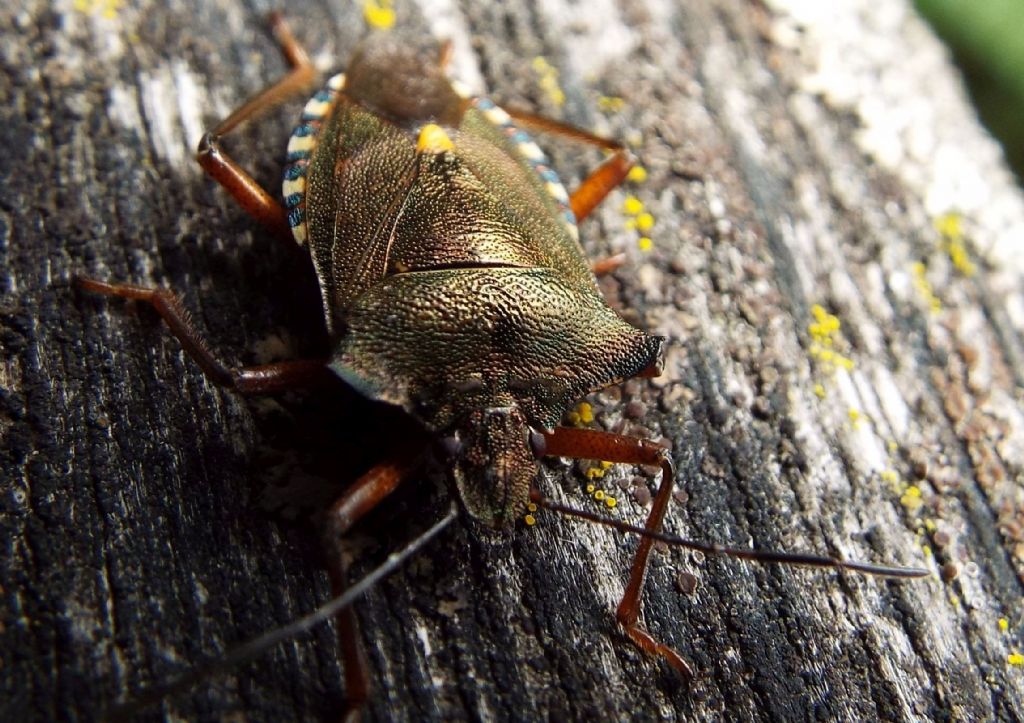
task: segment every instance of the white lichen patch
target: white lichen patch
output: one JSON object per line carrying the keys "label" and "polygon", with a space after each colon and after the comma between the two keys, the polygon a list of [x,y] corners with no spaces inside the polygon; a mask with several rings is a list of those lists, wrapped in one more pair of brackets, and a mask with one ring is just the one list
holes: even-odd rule
{"label": "white lichen patch", "polygon": [[637,38],[621,15],[618,4],[610,0],[592,0],[586,4],[585,12],[581,12],[581,5],[563,0],[554,0],[541,4],[540,10],[553,37],[559,37],[566,48],[565,59],[580,58],[585,59],[587,67],[568,69],[572,74],[586,76],[601,74],[604,69],[622,63],[636,45]]}
{"label": "white lichen patch", "polygon": [[[113,125],[120,130],[134,131],[141,138],[148,137],[157,156],[184,170],[195,171],[192,154],[203,132],[199,111],[203,103],[193,77],[182,63],[176,63],[169,69],[156,75],[145,75],[139,79],[139,87],[115,82],[107,90],[107,113]],[[173,88],[169,94],[163,97],[153,96],[166,90]],[[170,98],[176,99],[171,105]]]}
{"label": "white lichen patch", "polygon": [[844,442],[852,453],[851,457],[856,465],[858,474],[863,477],[879,473],[888,466],[888,456],[882,440],[876,434],[871,423],[863,418],[864,394],[870,392],[870,385],[859,372],[849,373],[840,369],[835,376],[835,381],[839,408],[847,410],[849,423],[845,427]]}
{"label": "white lichen patch", "polygon": [[878,364],[871,369],[871,385],[877,397],[880,409],[892,433],[897,439],[901,439],[910,432],[911,413],[901,392],[897,381],[889,369]]}
{"label": "white lichen patch", "polygon": [[141,132],[143,128],[142,116],[139,111],[138,98],[135,87],[119,83],[114,83],[109,88],[107,94],[107,113],[112,123],[116,126]]}
{"label": "white lichen patch", "polygon": [[182,168],[193,164],[186,140],[182,134],[179,118],[175,80],[170,64],[141,74],[139,81],[143,113],[153,151],[160,157],[175,167]]}
{"label": "white lichen patch", "polygon": [[192,164],[191,154],[198,144],[205,130],[200,110],[204,107],[204,95],[202,91],[202,82],[183,61],[176,61],[171,64],[170,72],[176,92],[178,118],[184,131],[185,150],[190,164]]}
{"label": "white lichen patch", "polygon": [[[798,52],[808,71],[796,82],[805,93],[822,98],[832,109],[855,113],[862,127],[856,138],[862,149],[917,193],[929,214],[936,216],[954,210],[963,214],[974,249],[996,267],[1024,271],[1024,257],[1018,251],[1024,236],[1024,202],[1002,160],[1000,148],[984,132],[971,112],[966,94],[948,68],[947,53],[907,3],[900,1],[828,3],[815,0],[769,0],[768,4],[775,14],[772,35],[774,42]],[[907,47],[918,49],[908,56]]]}

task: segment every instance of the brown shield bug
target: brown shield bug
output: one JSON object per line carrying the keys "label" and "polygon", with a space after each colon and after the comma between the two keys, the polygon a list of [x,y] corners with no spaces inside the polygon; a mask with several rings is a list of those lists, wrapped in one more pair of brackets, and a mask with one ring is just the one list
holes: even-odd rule
{"label": "brown shield bug", "polygon": [[[595,430],[558,426],[569,407],[586,394],[633,377],[659,374],[665,340],[636,329],[617,316],[603,300],[577,238],[577,225],[627,176],[633,162],[620,144],[536,115],[507,112],[486,99],[460,93],[444,75],[446,53],[427,59],[394,36],[378,38],[355,53],[344,76],[335,76],[309,101],[290,141],[281,205],[223,152],[219,141],[236,127],[311,84],[313,65],[278,15],[272,25],[293,70],[286,77],[242,106],[202,139],[197,157],[204,170],[271,232],[307,247],[320,285],[331,357],[233,369],[216,358],[172,292],[85,279],[79,285],[89,291],[151,303],[192,357],[213,381],[247,395],[344,383],[371,399],[405,410],[421,430],[397,440],[391,456],[368,471],[331,505],[323,534],[333,588],[339,596],[347,589],[346,560],[340,548],[341,535],[410,477],[426,453],[442,454],[449,464],[452,492],[472,526],[507,531],[532,503],[597,520],[548,501],[534,488],[545,455],[657,466],[662,477],[644,528],[612,522],[613,526],[643,534],[615,617],[631,640],[645,652],[661,657],[687,679],[692,669],[679,654],[650,635],[638,622],[641,595],[653,542],[658,539],[746,557],[852,569],[871,573],[910,576],[924,573],[807,556],[762,553],[686,543],[659,534],[673,487],[673,463],[666,449],[647,440]],[[567,193],[524,127],[605,149],[611,155],[571,194]],[[370,694],[368,670],[358,643],[354,611],[346,606],[336,615],[351,713],[357,713]]]}

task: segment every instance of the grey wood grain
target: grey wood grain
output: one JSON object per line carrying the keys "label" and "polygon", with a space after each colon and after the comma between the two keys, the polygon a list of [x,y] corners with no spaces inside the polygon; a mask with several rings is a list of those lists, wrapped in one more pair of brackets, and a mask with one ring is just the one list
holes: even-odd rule
{"label": "grey wood grain", "polygon": [[[1021,399],[1021,197],[975,123],[937,46],[901,2],[835,4],[824,19],[783,2],[633,3],[396,3],[401,31],[455,40],[455,71],[496,98],[628,140],[650,173],[580,226],[593,256],[624,250],[631,260],[601,286],[627,319],[673,340],[666,376],[595,394],[596,425],[671,442],[681,486],[666,528],[705,540],[930,567],[936,578],[905,584],[662,551],[654,557],[642,614],[649,630],[692,661],[701,673],[689,690],[662,664],[637,652],[612,617],[635,541],[550,515],[498,542],[455,529],[357,606],[377,686],[368,714],[378,720],[638,719],[1021,720],[1024,674],[1007,657],[1021,651],[1024,429]],[[313,277],[302,256],[260,231],[197,168],[190,157],[201,132],[285,69],[264,22],[269,4],[228,0],[113,3],[24,1],[1,10],[0,249],[4,283],[0,319],[2,598],[0,719],[88,720],[257,633],[291,620],[328,598],[311,513],[388,449],[392,428],[351,394],[246,401],[213,388],[149,310],[75,292],[74,275],[174,288],[222,356],[239,364],[318,354],[325,344]],[[148,710],[144,716],[196,719],[314,720],[337,717],[345,697],[332,632],[327,628]],[[446,503],[440,470],[427,470],[352,536],[357,569],[365,569],[435,519]],[[366,28],[354,3],[292,3],[286,16],[321,66],[339,68]],[[231,138],[231,151],[273,191],[299,101]],[[650,474],[614,467],[600,483],[619,500],[616,516],[641,521]],[[836,346],[853,366],[830,374],[812,352],[815,303],[842,320]],[[941,211],[961,211],[974,275],[959,273],[931,224]],[[593,509],[580,465],[551,464],[541,484],[550,494]],[[600,156],[544,139],[570,188]],[[651,251],[642,251],[621,207],[628,191],[654,216]],[[557,71],[563,105],[544,87],[538,55]],[[601,96],[622,97],[622,109],[602,111]]]}

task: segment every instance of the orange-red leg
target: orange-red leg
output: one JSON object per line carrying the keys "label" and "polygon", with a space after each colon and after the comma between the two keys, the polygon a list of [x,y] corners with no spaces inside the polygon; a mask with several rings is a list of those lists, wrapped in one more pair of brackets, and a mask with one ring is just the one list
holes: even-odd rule
{"label": "orange-red leg", "polygon": [[[379,464],[361,477],[330,507],[325,523],[324,536],[333,593],[336,597],[347,588],[347,567],[340,539],[355,523],[395,490],[415,465],[419,454],[407,452],[395,461]],[[353,607],[345,607],[336,616],[339,645],[344,664],[346,694],[349,705],[343,720],[358,721],[361,710],[369,696],[371,686],[364,652],[359,640],[357,619]]]}
{"label": "orange-red leg", "polygon": [[447,70],[450,63],[454,55],[454,45],[451,39],[447,39],[441,43],[438,54],[438,65],[443,70]]}
{"label": "orange-red leg", "polygon": [[590,145],[613,152],[624,152],[625,150],[621,143],[598,135],[577,127],[539,115],[515,109],[505,108],[506,112],[520,125],[527,129],[559,136],[566,139]]}
{"label": "orange-red leg", "polygon": [[626,263],[627,258],[624,253],[620,253],[600,259],[591,263],[591,270],[594,275],[600,277],[612,273]]}
{"label": "orange-red leg", "polygon": [[270,17],[271,28],[286,58],[292,66],[291,71],[280,80],[247,101],[202,138],[197,151],[197,159],[206,173],[220,184],[239,204],[243,209],[276,235],[284,239],[292,239],[286,212],[282,206],[227,154],[221,148],[220,139],[244,122],[263,114],[298,92],[309,89],[316,77],[315,69],[306,52],[294,37],[280,14],[274,13]]}
{"label": "orange-red leg", "polygon": [[[545,454],[554,456],[604,460],[613,462],[661,466],[662,478],[645,526],[648,531],[660,531],[671,495],[674,478],[674,467],[667,449],[648,440],[595,430],[560,427],[545,435]],[[688,680],[693,676],[692,668],[679,653],[655,639],[638,624],[641,597],[654,540],[644,536],[639,542],[624,595],[616,611],[616,617],[632,641],[645,652],[662,657]]]}
{"label": "orange-red leg", "polygon": [[620,143],[572,126],[537,115],[517,110],[506,110],[517,123],[525,128],[555,135],[571,140],[594,146],[612,152],[611,156],[592,172],[570,196],[570,205],[578,221],[585,219],[607,196],[610,192],[624,181],[635,162],[632,156]]}
{"label": "orange-red leg", "polygon": [[606,198],[608,194],[623,182],[634,164],[633,158],[624,151],[618,151],[592,172],[570,196],[570,205],[578,221],[582,221]]}
{"label": "orange-red leg", "polygon": [[112,284],[96,280],[82,278],[77,280],[78,286],[88,292],[137,300],[150,304],[160,315],[188,353],[214,383],[247,394],[259,394],[279,392],[291,389],[315,387],[337,382],[337,377],[327,368],[325,360],[298,360],[236,369],[228,367],[213,354],[205,340],[192,323],[188,312],[174,293],[164,289],[154,289],[126,284]]}

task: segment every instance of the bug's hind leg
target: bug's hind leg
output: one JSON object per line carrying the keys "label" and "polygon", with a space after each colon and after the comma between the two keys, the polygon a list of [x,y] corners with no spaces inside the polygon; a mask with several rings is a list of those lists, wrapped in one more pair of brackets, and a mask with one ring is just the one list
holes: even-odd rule
{"label": "bug's hind leg", "polygon": [[242,123],[265,113],[293,95],[309,89],[316,77],[316,71],[306,52],[294,37],[280,13],[273,13],[270,17],[271,28],[286,58],[292,67],[287,75],[249,100],[204,135],[197,150],[197,160],[208,175],[219,183],[239,204],[248,213],[264,226],[283,239],[290,240],[292,236],[285,209],[236,162],[221,149],[220,140]]}
{"label": "bug's hind leg", "polygon": [[[340,595],[347,587],[347,565],[341,543],[342,538],[352,525],[380,503],[406,478],[417,462],[419,452],[407,449],[394,460],[378,464],[353,483],[340,498],[331,505],[326,516],[323,536],[334,597]],[[358,722],[363,705],[369,698],[371,686],[365,654],[359,639],[357,618],[352,607],[345,607],[336,616],[339,645],[344,665],[345,685],[348,708],[342,720]]]}
{"label": "bug's hind leg", "polygon": [[528,129],[559,136],[565,139],[597,147],[613,153],[604,162],[588,175],[570,197],[570,206],[578,221],[582,221],[606,198],[608,194],[622,183],[635,163],[634,158],[622,144],[575,127],[545,117],[522,111],[506,109],[510,116],[520,125]]}
{"label": "bug's hind leg", "polygon": [[[595,430],[561,427],[545,435],[545,454],[553,456],[604,460],[623,463],[661,466],[662,479],[645,526],[648,531],[660,531],[673,488],[674,467],[667,449],[647,440]],[[663,658],[688,682],[693,676],[693,670],[689,663],[674,649],[658,641],[639,625],[640,602],[654,540],[644,536],[640,541],[632,564],[626,590],[616,610],[616,617],[634,644],[647,653]]]}
{"label": "bug's hind leg", "polygon": [[337,383],[337,377],[330,371],[325,360],[296,360],[243,368],[232,368],[226,365],[213,354],[204,338],[192,324],[189,314],[176,295],[165,289],[155,289],[126,284],[113,284],[91,279],[79,278],[76,285],[88,292],[137,300],[150,304],[160,315],[188,353],[214,383],[247,394],[273,393],[293,389],[318,387]]}

